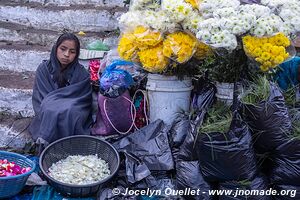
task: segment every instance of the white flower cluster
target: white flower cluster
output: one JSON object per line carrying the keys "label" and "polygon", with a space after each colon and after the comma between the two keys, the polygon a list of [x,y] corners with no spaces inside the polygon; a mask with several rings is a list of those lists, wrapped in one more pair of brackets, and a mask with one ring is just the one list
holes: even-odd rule
{"label": "white flower cluster", "polygon": [[138,26],[144,25],[144,24],[143,20],[140,20],[141,16],[142,16],[142,12],[140,11],[130,11],[121,15],[118,21],[119,21],[119,27],[122,32],[132,31],[133,30]]}
{"label": "white flower cluster", "polygon": [[296,1],[294,0],[287,0],[289,1],[285,0],[261,0],[261,4],[269,7],[273,9],[277,9],[286,3],[292,1]]}
{"label": "white flower cluster", "polygon": [[269,36],[275,35],[276,33],[280,32],[281,28],[281,27],[283,23],[282,19],[278,16],[274,14],[273,14],[263,17],[257,19],[256,24],[251,30],[250,33],[258,37]]}
{"label": "white flower cluster", "polygon": [[192,11],[193,9],[191,5],[192,4],[187,3],[183,0],[162,0],[161,7],[161,9],[167,13],[172,21],[176,23],[179,23],[185,20]]}
{"label": "white flower cluster", "polygon": [[162,33],[166,32],[170,32],[174,31],[177,28],[178,24],[171,20],[171,18],[164,11],[160,10],[158,11],[147,11],[142,14],[144,14],[143,19],[144,25],[145,27],[149,27]]}
{"label": "white flower cluster", "polygon": [[49,175],[56,180],[65,183],[77,185],[82,185],[94,183],[98,181],[102,180],[109,176],[111,173],[108,165],[105,161],[101,159],[96,155],[82,156],[78,155],[76,156],[69,156],[65,159],[61,160],[56,163],[52,164],[52,165],[49,169]]}
{"label": "white flower cluster", "polygon": [[255,4],[247,4],[245,5],[241,5],[239,9],[242,12],[247,13],[253,15],[257,18],[270,15],[272,11],[271,10],[269,7],[261,5]]}
{"label": "white flower cluster", "polygon": [[203,13],[203,17],[205,18],[209,18],[212,17],[214,11],[218,9],[225,8],[232,8],[235,10],[239,7],[240,3],[240,1],[238,0],[203,0],[200,5],[199,8],[200,6],[199,10]]}
{"label": "white flower cluster", "polygon": [[198,29],[200,30],[197,34],[197,38],[203,42],[216,48],[222,47],[231,50],[235,49],[237,46],[237,39],[236,37],[241,35],[247,32],[252,28],[254,24],[256,19],[255,15],[249,14],[245,12],[239,11],[239,6],[235,9],[232,7],[223,8],[217,9],[212,13],[212,17],[198,23]]}
{"label": "white flower cluster", "polygon": [[[122,32],[130,32],[134,30],[137,26],[142,26],[156,30],[163,33],[168,31],[169,33],[173,30],[175,30],[178,25],[170,19],[169,15],[165,12],[161,10],[156,11],[152,10],[147,10],[143,11],[130,11],[126,13],[123,14],[119,19],[119,26]],[[140,17],[143,16],[143,18]]]}
{"label": "white flower cluster", "polygon": [[204,20],[201,16],[198,11],[192,11],[185,19],[181,24],[184,30],[186,30],[190,31],[195,34],[196,34],[198,30],[198,26],[199,22],[203,21]]}
{"label": "white flower cluster", "polygon": [[215,18],[209,18],[199,23],[199,27],[200,31],[199,30],[196,36],[199,40],[215,48],[225,48],[229,50],[234,50],[237,46],[237,40],[235,35],[231,33],[227,30],[222,29],[222,23],[219,19]]}
{"label": "white flower cluster", "polygon": [[291,2],[284,4],[281,8],[281,10],[279,16],[283,19],[286,24],[286,25],[290,27],[293,33],[295,33],[300,32],[300,1],[291,1]]}
{"label": "white flower cluster", "polygon": [[157,0],[132,0],[130,1],[130,5],[129,9],[132,11],[142,10],[149,9],[156,9],[160,7],[159,1],[158,3]]}

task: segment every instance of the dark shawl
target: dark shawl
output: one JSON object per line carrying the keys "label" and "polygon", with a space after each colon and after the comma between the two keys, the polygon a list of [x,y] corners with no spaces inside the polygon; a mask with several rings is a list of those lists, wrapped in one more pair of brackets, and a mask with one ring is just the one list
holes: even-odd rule
{"label": "dark shawl", "polygon": [[60,69],[60,65],[56,55],[56,47],[53,47],[49,61],[43,61],[37,69],[33,92],[32,100],[35,116],[31,123],[29,130],[34,140],[40,138],[50,143],[56,140],[67,136],[74,135],[90,134],[89,129],[92,122],[91,114],[92,96],[92,92],[90,84],[89,75],[87,71],[83,66],[79,64],[77,57],[68,67],[67,69],[63,71],[63,76],[67,81],[66,86],[59,88],[56,78],[54,78]]}

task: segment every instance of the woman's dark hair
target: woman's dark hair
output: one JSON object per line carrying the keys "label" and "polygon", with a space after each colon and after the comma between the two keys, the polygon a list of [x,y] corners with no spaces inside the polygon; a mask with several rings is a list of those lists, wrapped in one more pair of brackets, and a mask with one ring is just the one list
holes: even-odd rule
{"label": "woman's dark hair", "polygon": [[[71,40],[75,42],[76,50],[76,56],[72,63],[68,64],[71,65],[72,65],[76,62],[78,62],[78,59],[80,51],[80,44],[79,40],[75,34],[71,33],[62,33],[64,34],[60,35],[56,42],[55,47],[56,47],[55,51],[55,55],[56,57],[57,49],[60,44],[67,40]],[[62,70],[57,70],[55,74],[54,74],[56,81],[57,79],[57,83],[59,87],[60,88],[66,86],[67,82],[66,78]]]}
{"label": "woman's dark hair", "polygon": [[80,44],[79,40],[75,34],[71,33],[67,33],[69,32],[65,33],[62,33],[64,34],[60,35],[56,42],[56,52],[58,47],[62,42],[64,42],[66,40],[71,40],[75,42],[76,50],[76,56],[74,60],[76,60],[79,56],[80,48]]}

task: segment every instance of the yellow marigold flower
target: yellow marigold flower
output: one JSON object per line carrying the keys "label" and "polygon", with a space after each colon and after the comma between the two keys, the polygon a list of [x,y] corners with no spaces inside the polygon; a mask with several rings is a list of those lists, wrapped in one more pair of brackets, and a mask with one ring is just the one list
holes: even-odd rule
{"label": "yellow marigold flower", "polygon": [[263,52],[261,48],[255,48],[253,52],[252,51],[252,56],[256,57],[260,57],[262,53]]}
{"label": "yellow marigold flower", "polygon": [[269,69],[269,67],[264,65],[261,65],[260,68],[263,72],[267,72]]}
{"label": "yellow marigold flower", "polygon": [[268,42],[268,38],[260,38],[260,42],[263,43],[263,44]]}
{"label": "yellow marigold flower", "polygon": [[204,59],[208,56],[212,55],[212,49],[207,45],[201,42],[197,42],[196,53],[195,51],[194,57],[200,60]]}
{"label": "yellow marigold flower", "polygon": [[136,42],[136,38],[133,34],[129,33],[125,34],[123,34],[120,40],[118,45],[118,49],[117,49],[119,54],[121,58],[125,60],[132,61],[134,60],[138,49],[137,50]]}
{"label": "yellow marigold flower", "polygon": [[271,58],[271,54],[267,52],[263,52],[260,57],[262,59],[265,61],[267,61]]}
{"label": "yellow marigold flower", "polygon": [[272,44],[270,43],[265,43],[264,45],[263,43],[262,50],[262,51],[269,52],[271,52],[272,48]]}
{"label": "yellow marigold flower", "polygon": [[263,65],[269,68],[273,66],[272,62],[268,61],[267,61],[263,63]]}
{"label": "yellow marigold flower", "polygon": [[272,46],[271,51],[272,54],[275,55],[275,56],[280,54],[280,51],[278,46]]}
{"label": "yellow marigold flower", "polygon": [[266,71],[267,71],[271,68],[275,68],[276,67],[285,60],[289,57],[289,53],[286,51],[286,47],[290,45],[290,41],[288,37],[287,37],[282,33],[280,33],[276,35],[268,38],[263,38],[253,37],[249,35],[244,37],[243,38],[243,43],[245,51],[248,55],[256,60],[261,66],[260,65],[261,70]]}
{"label": "yellow marigold flower", "polygon": [[197,9],[199,4],[199,0],[186,0],[184,1],[192,5],[192,7]]}
{"label": "yellow marigold flower", "polygon": [[190,35],[186,33],[180,32],[175,32],[177,33],[172,33],[167,36],[163,43],[163,52],[166,57],[173,58],[179,63],[183,63],[189,60],[193,55],[196,49],[197,42],[196,38],[195,38]]}
{"label": "yellow marigold flower", "polygon": [[134,31],[134,33],[133,33],[136,38],[136,41],[138,44],[139,49],[143,49],[156,46],[157,45],[161,42],[162,42],[163,38],[160,32],[154,31],[153,31],[142,26],[138,26]]}
{"label": "yellow marigold flower", "polygon": [[288,38],[282,33],[280,33],[272,37],[273,39],[274,44],[273,42],[273,44],[279,46],[288,47],[290,45],[290,41],[289,38]]}
{"label": "yellow marigold flower", "polygon": [[285,60],[283,56],[277,56],[275,57],[274,58],[274,62],[276,65],[280,64]]}
{"label": "yellow marigold flower", "polygon": [[139,59],[144,69],[150,72],[156,73],[164,71],[167,67],[169,63],[169,59],[163,55],[163,46],[164,45],[160,44],[158,46],[151,48],[143,50],[142,50],[138,53]]}

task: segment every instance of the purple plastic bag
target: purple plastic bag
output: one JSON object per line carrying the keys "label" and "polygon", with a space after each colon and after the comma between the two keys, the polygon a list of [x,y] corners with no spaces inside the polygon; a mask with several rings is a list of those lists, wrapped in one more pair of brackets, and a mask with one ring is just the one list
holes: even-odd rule
{"label": "purple plastic bag", "polygon": [[131,100],[128,90],[127,89],[120,97],[112,98],[106,97],[100,94],[98,96],[98,112],[97,116],[96,121],[92,129],[92,135],[100,135],[105,136],[115,134],[117,133],[122,134],[126,134],[131,131],[134,125],[133,123],[135,118],[136,113],[135,108]]}

